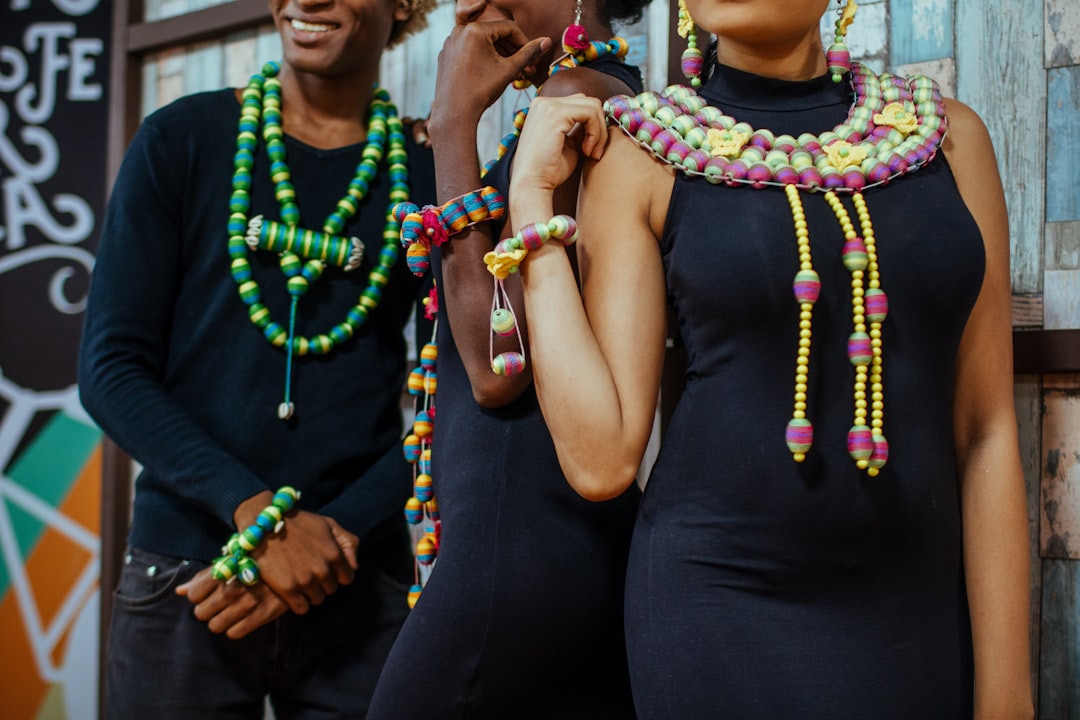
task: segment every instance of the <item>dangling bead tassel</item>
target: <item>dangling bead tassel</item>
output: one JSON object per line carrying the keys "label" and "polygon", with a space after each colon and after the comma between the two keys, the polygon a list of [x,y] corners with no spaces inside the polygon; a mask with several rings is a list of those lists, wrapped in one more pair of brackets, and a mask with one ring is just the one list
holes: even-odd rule
{"label": "dangling bead tassel", "polygon": [[[852,275],[852,313],[853,329],[848,341],[848,357],[855,369],[853,424],[848,434],[848,449],[858,468],[867,470],[868,476],[876,476],[887,460],[888,444],[882,432],[884,408],[882,380],[882,339],[881,326],[887,312],[887,300],[881,290],[873,228],[861,193],[855,193],[853,197],[859,217],[862,238],[858,236],[846,209],[834,192],[828,191],[825,196],[844,233],[843,263]],[[871,292],[864,292],[864,279],[869,286]]]}
{"label": "dangling bead tassel", "polygon": [[872,357],[870,371],[870,425],[873,450],[868,460],[867,474],[874,478],[887,462],[889,447],[883,432],[884,404],[883,383],[883,346],[882,325],[888,313],[888,298],[881,288],[875,235],[863,195],[855,192],[853,198],[868,255],[867,282],[868,287],[864,299],[865,317],[868,322]]}
{"label": "dangling bead tassel", "polygon": [[833,82],[838,83],[842,81],[844,75],[851,71],[851,62],[850,53],[846,43],[847,29],[853,21],[857,8],[857,0],[846,0],[846,3],[839,12],[839,16],[835,24],[835,30],[834,41],[826,53],[826,60]]}
{"label": "dangling bead tassel", "polygon": [[704,68],[704,56],[697,46],[697,37],[695,25],[684,0],[679,0],[678,11],[678,25],[677,30],[679,35],[687,40],[687,47],[684,51],[681,58],[681,68],[684,75],[689,81],[692,87],[698,88],[702,85],[700,76]]}
{"label": "dangling bead tassel", "polygon": [[[507,376],[514,376],[524,371],[526,364],[523,340],[510,299],[500,279],[495,277],[495,291],[493,297],[491,313],[491,326],[492,332],[489,336],[489,353],[491,369],[496,375]],[[496,334],[502,336],[516,335],[518,340],[519,352],[509,351],[494,355],[494,338]]]}
{"label": "dangling bead tassel", "polygon": [[794,280],[793,288],[795,297],[800,307],[798,352],[797,356],[793,415],[787,426],[786,441],[795,461],[802,462],[813,443],[814,426],[807,418],[808,370],[811,345],[813,307],[820,294],[821,283],[818,274],[813,268],[808,230],[804,210],[798,190],[793,184],[786,184],[784,188],[790,207],[795,227],[800,266]]}
{"label": "dangling bead tassel", "polygon": [[277,413],[280,420],[287,421],[292,417],[294,412],[294,405],[291,401],[291,381],[294,347],[296,312],[299,299],[299,295],[292,295],[290,303],[290,316],[286,352],[286,372],[283,402],[279,404]]}

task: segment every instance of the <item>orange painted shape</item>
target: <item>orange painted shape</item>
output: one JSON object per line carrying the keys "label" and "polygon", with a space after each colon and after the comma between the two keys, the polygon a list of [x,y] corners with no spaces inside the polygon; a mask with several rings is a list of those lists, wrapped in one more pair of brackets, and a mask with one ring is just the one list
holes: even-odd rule
{"label": "orange painted shape", "polygon": [[39,677],[33,655],[16,602],[14,592],[10,590],[0,601],[0,628],[10,628],[18,631],[4,633],[3,670],[0,674],[0,696],[3,700],[3,717],[7,720],[34,720],[49,688],[48,684]]}
{"label": "orange painted shape", "polygon": [[[45,682],[40,677],[13,588],[8,591],[0,601],[0,628],[4,628],[3,670],[0,674],[0,696],[3,700],[3,720],[36,720],[46,705],[54,705],[61,688]],[[41,622],[46,626],[54,619],[65,598],[93,558],[92,553],[52,527],[48,527],[26,558],[25,568]],[[96,536],[100,528],[101,449],[100,443],[89,458],[57,510]],[[58,665],[63,660],[71,630],[69,625],[51,654],[52,662]],[[91,663],[98,661],[95,657],[82,660]]]}

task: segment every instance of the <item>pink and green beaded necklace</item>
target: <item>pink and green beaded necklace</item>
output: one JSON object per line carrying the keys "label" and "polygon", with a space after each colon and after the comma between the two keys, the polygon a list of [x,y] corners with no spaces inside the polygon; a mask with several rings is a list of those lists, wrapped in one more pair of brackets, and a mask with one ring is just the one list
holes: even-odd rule
{"label": "pink and green beaded necklace", "polygon": [[[813,444],[814,429],[807,412],[813,308],[821,289],[820,277],[814,268],[801,192],[822,192],[840,225],[844,238],[842,260],[852,279],[852,329],[848,341],[848,357],[854,369],[853,423],[848,433],[847,448],[857,466],[873,478],[887,462],[889,446],[884,433],[883,328],[889,305],[881,284],[876,239],[863,191],[920,169],[936,155],[947,129],[944,107],[936,82],[921,75],[906,79],[889,74],[877,75],[859,63],[853,63],[850,77],[855,100],[844,122],[820,135],[805,133],[797,138],[751,127],[713,107],[692,88],[674,84],[662,92],[610,98],[604,105],[608,118],[644,149],[685,174],[703,177],[710,183],[758,188],[778,187],[784,190],[792,213],[800,264],[792,286],[800,314],[793,411],[784,439],[796,462],[802,462]],[[858,229],[837,194],[851,194],[857,215]]]}
{"label": "pink and green beaded necklace", "polygon": [[[291,392],[293,355],[327,354],[352,337],[378,305],[398,255],[399,224],[390,212],[391,207],[410,198],[404,129],[386,90],[377,87],[371,102],[367,124],[368,139],[347,194],[338,201],[335,210],[326,218],[320,232],[299,227],[299,212],[285,154],[284,134],[281,123],[281,86],[278,77],[280,63],[270,62],[251,78],[242,95],[228,227],[228,245],[232,275],[252,322],[272,345],[286,350],[286,373],[284,397],[278,408],[278,417],[287,421],[294,413]],[[327,332],[309,337],[296,335],[296,316],[299,300],[322,275],[327,263],[351,271],[361,267],[364,245],[358,238],[345,238],[339,235],[358,210],[385,155],[391,187],[379,258],[358,301],[347,313],[345,319]],[[261,249],[280,253],[280,268],[287,278],[290,307],[288,327],[272,319],[262,299],[262,290],[254,278],[248,254]],[[252,171],[260,127],[270,161],[269,175],[274,183],[281,221],[266,220],[260,215],[249,218]]]}

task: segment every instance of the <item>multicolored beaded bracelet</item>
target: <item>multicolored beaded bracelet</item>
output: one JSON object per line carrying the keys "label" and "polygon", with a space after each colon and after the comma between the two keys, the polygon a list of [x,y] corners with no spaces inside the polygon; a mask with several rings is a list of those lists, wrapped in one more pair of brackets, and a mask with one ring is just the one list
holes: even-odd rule
{"label": "multicolored beaded bracelet", "polygon": [[[574,219],[565,215],[557,215],[545,223],[535,223],[524,226],[513,237],[500,240],[492,251],[485,254],[484,261],[494,278],[494,292],[491,310],[491,326],[492,332],[489,342],[490,365],[496,375],[512,376],[521,373],[526,367],[524,344],[510,299],[503,285],[504,280],[512,273],[516,273],[529,250],[538,248],[550,240],[557,240],[567,247],[577,241],[577,227]],[[517,335],[519,352],[509,351],[494,355],[494,338],[496,334],[502,336]]]}
{"label": "multicolored beaded bracelet", "polygon": [[247,586],[255,585],[260,579],[259,567],[250,555],[262,541],[267,533],[278,533],[284,525],[284,516],[293,509],[300,498],[300,492],[289,486],[284,486],[276,491],[270,504],[260,512],[253,524],[241,532],[233,534],[222,548],[222,555],[214,560],[211,566],[211,574],[214,579],[229,582],[237,578]]}
{"label": "multicolored beaded bracelet", "polygon": [[415,275],[422,276],[430,267],[430,249],[432,245],[439,246],[468,227],[484,221],[503,218],[506,211],[506,201],[495,187],[486,186],[478,190],[469,192],[448,201],[439,206],[428,205],[422,208],[410,202],[398,203],[393,209],[393,215],[401,225],[401,244],[407,248],[406,255],[409,268]]}

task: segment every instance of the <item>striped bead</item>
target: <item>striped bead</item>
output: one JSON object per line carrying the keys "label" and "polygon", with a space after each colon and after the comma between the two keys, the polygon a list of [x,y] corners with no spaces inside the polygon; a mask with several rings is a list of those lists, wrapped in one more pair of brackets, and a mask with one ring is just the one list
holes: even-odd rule
{"label": "striped bead", "polygon": [[870,428],[864,425],[857,425],[852,427],[849,431],[847,439],[847,446],[849,454],[856,460],[868,460],[871,456],[874,449],[874,445]]}
{"label": "striped bead", "polygon": [[865,333],[861,332],[854,332],[850,335],[847,346],[848,357],[853,366],[863,366],[868,365],[871,361],[873,356],[870,336]]}
{"label": "striped bead", "polygon": [[491,366],[496,375],[507,376],[507,377],[517,375],[524,371],[526,364],[524,356],[516,352],[503,352],[492,359]]}

